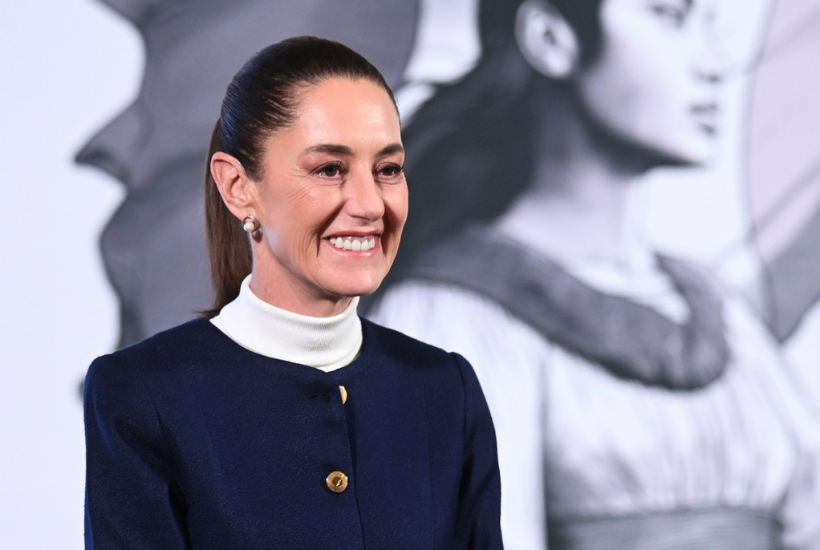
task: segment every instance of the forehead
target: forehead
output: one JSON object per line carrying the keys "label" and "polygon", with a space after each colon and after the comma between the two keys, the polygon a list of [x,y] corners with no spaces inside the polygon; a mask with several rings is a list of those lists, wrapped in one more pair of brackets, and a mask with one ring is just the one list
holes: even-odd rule
{"label": "forehead", "polygon": [[304,86],[300,89],[299,96],[300,105],[306,102],[329,102],[339,96],[344,96],[348,99],[359,98],[367,102],[380,104],[385,102],[395,107],[392,98],[381,85],[366,78],[351,78],[339,76],[323,79],[317,83]]}
{"label": "forehead", "polygon": [[332,133],[337,134],[369,132],[386,133],[400,132],[398,113],[392,99],[380,85],[366,79],[351,79],[342,77],[326,79],[318,83],[305,87],[300,91],[297,103],[297,112],[293,127],[318,133]]}

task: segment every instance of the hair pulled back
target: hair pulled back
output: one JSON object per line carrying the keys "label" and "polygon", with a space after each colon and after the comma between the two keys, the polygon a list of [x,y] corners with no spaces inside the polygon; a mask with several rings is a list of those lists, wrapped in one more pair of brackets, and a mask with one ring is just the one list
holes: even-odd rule
{"label": "hair pulled back", "polygon": [[[516,19],[521,0],[481,0],[479,7],[479,25],[482,53],[478,65],[461,80],[453,84],[439,87],[435,96],[417,112],[402,134],[407,153],[405,165],[408,180],[413,182],[413,199],[402,240],[402,253],[380,291],[402,276],[402,268],[412,263],[415,256],[434,242],[470,223],[490,220],[496,217],[530,184],[537,154],[533,145],[535,130],[532,110],[534,102],[549,101],[547,89],[564,85],[548,79],[533,69],[520,52],[515,35]],[[588,64],[596,59],[601,46],[600,0],[552,0],[548,3],[557,10],[571,26],[579,39],[581,64]]]}
{"label": "hair pulled back", "polygon": [[249,238],[236,218],[224,204],[210,170],[210,160],[216,152],[223,152],[236,158],[242,165],[247,175],[257,181],[263,178],[263,162],[266,142],[275,132],[292,124],[297,116],[300,93],[304,88],[334,77],[368,80],[382,87],[396,104],[393,94],[380,72],[361,55],[340,43],[315,37],[304,36],[283,40],[256,53],[239,71],[228,86],[219,117],[212,134],[206,164],[205,195],[206,234],[214,297],[212,308],[202,313],[210,318],[238,296],[241,282],[252,271],[252,253]]}

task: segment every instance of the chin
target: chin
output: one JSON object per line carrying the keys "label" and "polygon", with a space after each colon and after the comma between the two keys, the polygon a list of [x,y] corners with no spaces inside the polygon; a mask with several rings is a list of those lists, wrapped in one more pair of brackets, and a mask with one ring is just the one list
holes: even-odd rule
{"label": "chin", "polygon": [[380,285],[383,279],[383,275],[360,275],[347,277],[340,281],[338,278],[324,286],[329,291],[333,294],[339,296],[352,297],[369,295],[376,291]]}
{"label": "chin", "polygon": [[680,149],[672,153],[670,157],[672,160],[671,164],[678,166],[689,167],[700,167],[706,165],[711,161],[713,156],[710,148],[709,150],[685,149]]}
{"label": "chin", "polygon": [[654,161],[649,163],[656,167],[696,167],[708,164],[713,159],[715,145],[714,138],[704,139],[699,136],[688,140],[679,140],[672,142],[659,142],[647,147],[647,151]]}

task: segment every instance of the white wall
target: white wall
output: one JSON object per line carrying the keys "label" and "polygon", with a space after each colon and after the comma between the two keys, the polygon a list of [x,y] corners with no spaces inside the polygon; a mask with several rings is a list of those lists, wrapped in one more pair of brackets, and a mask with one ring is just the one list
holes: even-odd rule
{"label": "white wall", "polygon": [[33,550],[80,549],[83,544],[84,443],[79,385],[91,359],[115,346],[118,314],[115,298],[106,281],[97,249],[98,234],[121,198],[123,192],[113,180],[93,170],[80,168],[73,164],[73,155],[90,135],[136,94],[142,69],[143,48],[138,34],[112,11],[92,0],[30,0],[5,2],[0,17],[0,162],[6,193],[0,204],[0,288],[0,528],[0,548]]}

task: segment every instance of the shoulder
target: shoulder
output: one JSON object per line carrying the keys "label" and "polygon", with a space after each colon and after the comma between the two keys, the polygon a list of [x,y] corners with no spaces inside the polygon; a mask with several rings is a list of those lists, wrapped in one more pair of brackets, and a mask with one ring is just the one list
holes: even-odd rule
{"label": "shoulder", "polygon": [[480,361],[479,355],[485,356],[492,355],[492,350],[498,348],[507,352],[517,346],[542,348],[547,343],[537,331],[492,299],[456,284],[413,279],[408,279],[390,288],[367,316],[374,321],[399,330],[413,337],[446,349],[462,353],[472,361]]}
{"label": "shoulder", "polygon": [[489,298],[454,284],[415,280],[408,280],[389,289],[373,312],[373,319],[428,343],[456,353],[466,358],[464,369],[459,371],[459,382],[467,393],[473,385],[473,376],[477,376],[491,409],[509,410],[510,400],[520,400],[522,395],[529,395],[536,391],[541,369],[548,366],[555,354],[555,345],[527,324]]}
{"label": "shoulder", "polygon": [[163,371],[173,367],[204,360],[220,350],[223,339],[221,334],[206,318],[199,318],[161,332],[137,343],[99,358],[92,365],[90,372],[113,370],[124,368],[147,375],[157,371]]}
{"label": "shoulder", "polygon": [[441,325],[445,324],[452,325],[460,330],[475,328],[483,325],[498,328],[500,324],[510,326],[527,326],[500,304],[491,298],[455,283],[430,281],[418,279],[408,279],[388,289],[380,300],[368,314],[368,318],[392,327]]}
{"label": "shoulder", "polygon": [[197,319],[159,333],[140,342],[107,355],[100,356],[92,362],[86,375],[84,390],[87,399],[90,394],[97,394],[99,398],[107,394],[123,395],[127,390],[129,393],[146,391],[148,383],[158,376],[169,373],[192,362],[201,362],[218,346],[213,339],[215,327],[211,327],[208,319]]}
{"label": "shoulder", "polygon": [[456,283],[410,278],[391,286],[372,309],[371,318],[379,318],[436,313],[454,316],[462,316],[478,313],[486,315],[504,315],[505,311],[498,303],[490,298]]}
{"label": "shoulder", "polygon": [[416,366],[439,364],[452,362],[452,355],[440,348],[410,336],[398,330],[384,326],[368,319],[363,318],[362,322],[366,343],[369,339],[379,350],[382,354],[387,356],[392,360]]}
{"label": "shoulder", "polygon": [[448,351],[406,335],[396,330],[382,326],[366,319],[362,319],[365,332],[365,338],[371,338],[381,355],[386,359],[394,363],[402,364],[412,370],[425,372],[427,378],[437,379],[448,378],[462,386],[469,386],[476,377],[472,366],[464,357],[457,353]]}
{"label": "shoulder", "polygon": [[380,356],[395,365],[400,364],[406,380],[421,384],[425,389],[427,405],[430,411],[436,411],[432,418],[440,420],[446,411],[463,411],[455,416],[462,418],[474,414],[473,410],[486,410],[486,402],[476,373],[471,363],[463,356],[458,353],[447,351],[364,319],[365,338],[374,338]]}
{"label": "shoulder", "polygon": [[139,363],[147,360],[180,359],[189,356],[198,356],[203,354],[202,344],[213,343],[213,336],[218,329],[212,326],[209,319],[203,318],[198,318],[156,334],[135,344],[117,351],[111,354],[126,363]]}

